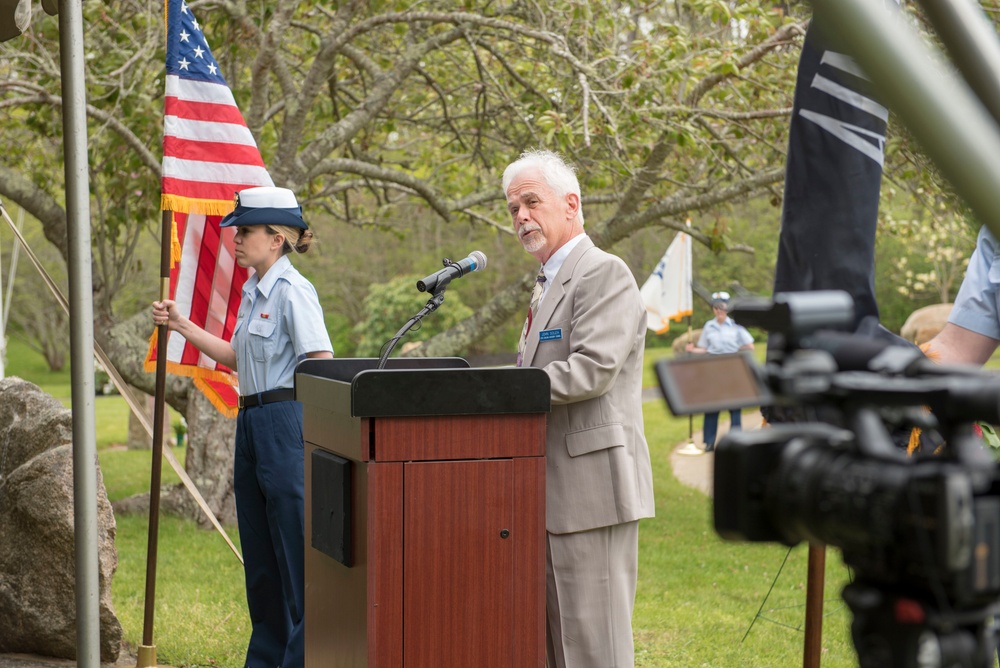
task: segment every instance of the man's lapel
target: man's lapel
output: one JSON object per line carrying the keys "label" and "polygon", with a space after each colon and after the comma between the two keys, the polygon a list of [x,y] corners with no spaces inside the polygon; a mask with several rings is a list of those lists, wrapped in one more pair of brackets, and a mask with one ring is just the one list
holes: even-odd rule
{"label": "man's lapel", "polygon": [[[538,312],[534,317],[532,327],[528,334],[525,346],[522,365],[531,367],[539,342],[539,333],[547,328],[556,310],[566,295],[570,288],[569,284],[572,280],[576,265],[585,252],[595,246],[588,236],[581,240],[566,259],[541,302]],[[561,336],[568,337],[570,332],[563,331]]]}

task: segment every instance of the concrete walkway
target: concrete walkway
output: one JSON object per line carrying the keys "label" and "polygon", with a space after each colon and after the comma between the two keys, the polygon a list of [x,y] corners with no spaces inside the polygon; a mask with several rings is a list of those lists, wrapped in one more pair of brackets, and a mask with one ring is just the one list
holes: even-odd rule
{"label": "concrete walkway", "polygon": [[[714,452],[695,455],[680,454],[682,450],[689,444],[685,441],[673,447],[670,457],[670,461],[674,476],[678,481],[687,486],[698,490],[711,497],[713,493],[712,485],[714,468]],[[743,429],[758,429],[762,423],[762,418],[758,410],[743,412],[742,419]],[[723,420],[720,414],[717,440],[727,433],[730,425],[729,420]],[[693,434],[693,442],[699,448],[703,447],[702,434],[700,430]],[[700,424],[701,416],[695,416],[696,424]],[[728,416],[728,412],[722,414]]]}

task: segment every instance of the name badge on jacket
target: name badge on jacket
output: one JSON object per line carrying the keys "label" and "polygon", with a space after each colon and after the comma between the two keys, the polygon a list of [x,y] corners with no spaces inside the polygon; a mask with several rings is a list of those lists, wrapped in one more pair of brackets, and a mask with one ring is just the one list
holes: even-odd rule
{"label": "name badge on jacket", "polygon": [[558,329],[543,330],[539,332],[539,341],[541,342],[561,340],[562,338],[562,328],[556,328]]}

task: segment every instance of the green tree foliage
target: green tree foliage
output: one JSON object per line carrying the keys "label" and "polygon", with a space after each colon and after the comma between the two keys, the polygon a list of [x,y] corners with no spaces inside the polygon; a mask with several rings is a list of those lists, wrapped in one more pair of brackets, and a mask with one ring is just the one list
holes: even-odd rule
{"label": "green tree foliage", "polygon": [[945,303],[952,301],[967,267],[969,257],[975,246],[975,233],[969,222],[942,209],[940,217],[932,221],[919,219],[901,220],[886,215],[885,226],[908,246],[907,252],[896,255],[892,260],[897,273],[897,291],[903,296],[918,299],[933,298],[936,302]]}
{"label": "green tree foliage", "polygon": [[[358,341],[356,355],[362,357],[379,357],[385,344],[426,304],[428,295],[415,291],[414,284],[424,276],[413,275],[396,278],[388,282],[372,285],[364,300],[365,318],[355,326],[355,334]],[[472,311],[453,293],[447,292],[445,297],[448,306],[426,316],[400,340],[400,345],[405,348],[410,344],[421,342],[445,330],[471,315]]]}
{"label": "green tree foliage", "polygon": [[[621,2],[484,3],[422,2],[222,2],[194,8],[276,183],[296,190],[321,240],[352,236],[347,230],[362,230],[377,253],[367,259],[400,274],[479,247],[490,256],[495,279],[480,281],[466,301],[483,305],[475,315],[425,348],[437,354],[468,351],[503,328],[516,329],[532,272],[530,258],[517,247],[498,185],[500,170],[526,147],[558,149],[580,167],[589,231],[606,248],[647,227],[676,228],[687,215],[774,188],[782,176],[783,131],[803,19],[773,11],[773,2],[699,2],[642,6]],[[136,245],[142,229],[156,229],[163,80],[162,12],[158,6],[130,0],[113,5],[87,0],[84,4],[93,194],[96,302],[106,321],[113,321],[116,292],[152,269],[137,263]],[[60,100],[55,19],[41,17],[24,37],[0,46],[0,122],[14,130],[0,140],[13,158],[0,165],[0,191],[41,221],[47,238],[65,253],[58,135]],[[361,254],[339,247],[328,264],[344,267],[339,278],[317,288],[330,298],[323,305],[357,323],[370,276],[355,269]],[[701,243],[724,247],[711,228],[693,231]],[[314,278],[322,285],[327,264],[316,260]]]}
{"label": "green tree foliage", "polygon": [[[90,172],[95,319],[101,330],[115,322],[116,299],[142,269],[143,258],[137,252],[145,231],[159,222],[159,151],[154,149],[162,132],[162,76],[153,63],[158,49],[162,55],[162,13],[149,11],[141,2],[124,2],[113,11],[106,3],[84,2],[89,164]],[[5,129],[0,143],[6,157],[0,164],[0,194],[15,202],[40,221],[46,237],[66,259],[61,94],[57,21],[53,17],[33,21],[31,29],[18,39],[5,44],[0,52],[0,121]]]}
{"label": "green tree foliage", "polygon": [[[598,245],[623,255],[641,283],[687,218],[708,278],[724,280],[711,266],[720,261],[740,283],[764,285],[769,251],[749,241],[750,236],[776,238],[788,121],[801,39],[808,19],[808,4],[761,0],[699,0],[646,3],[557,0],[541,3],[426,0],[244,2],[217,1],[193,7],[276,183],[295,190],[324,248],[301,263],[321,294],[339,350],[351,348],[352,326],[369,315],[363,308],[374,265],[386,276],[417,272],[478,247],[490,257],[490,268],[461,289],[464,302],[478,305],[473,315],[419,347],[419,354],[463,354],[508,341],[517,328],[534,273],[533,262],[515,241],[498,182],[503,167],[529,146],[559,150],[579,167],[588,232]],[[95,263],[95,294],[99,323],[109,324],[155,294],[155,256],[142,249],[144,230],[157,231],[164,50],[161,4],[130,0],[114,3],[84,0]],[[65,256],[65,220],[59,139],[61,106],[56,19],[40,16],[25,35],[0,46],[1,193],[39,220],[46,238]],[[885,177],[900,194],[959,210],[905,133],[891,122]],[[747,224],[747,202],[757,198],[774,203],[761,228]]]}

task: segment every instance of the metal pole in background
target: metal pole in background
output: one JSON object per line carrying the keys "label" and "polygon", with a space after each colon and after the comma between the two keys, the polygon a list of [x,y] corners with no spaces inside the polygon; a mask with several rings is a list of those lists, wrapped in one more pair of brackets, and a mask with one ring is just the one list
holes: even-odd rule
{"label": "metal pole in background", "polygon": [[[693,439],[693,414],[689,414],[689,427],[688,444],[689,448],[694,448],[695,446]],[[692,336],[693,331],[692,326],[692,315],[687,315],[687,343],[693,343]]]}
{"label": "metal pole in background", "polygon": [[99,576],[97,509],[97,470],[93,343],[93,308],[87,134],[82,5],[81,0],[59,0],[59,17],[61,73],[69,271],[71,358],[76,586],[77,666],[100,668]]}
{"label": "metal pole in background", "polygon": [[995,27],[986,17],[980,4],[971,0],[918,0],[950,56],[968,84],[996,121],[1000,122],[1000,44]]}
{"label": "metal pole in background", "polygon": [[[16,274],[20,245],[19,240],[15,237],[12,247],[6,292],[4,292],[2,274],[2,267],[0,267],[0,379],[5,378],[5,369],[7,346],[6,328],[7,328],[13,285]],[[24,210],[20,207],[18,217],[17,230],[19,233],[23,226]]]}
{"label": "metal pole in background", "polygon": [[901,15],[893,16],[881,3],[870,0],[811,0],[815,12],[877,86],[881,96],[903,121],[954,188],[975,213],[979,221],[1000,237],[1000,161],[1000,135],[997,124],[965,83],[928,54],[928,47]]}
{"label": "metal pole in background", "polygon": [[[9,315],[13,292],[13,286],[16,275],[21,244],[19,239],[15,238],[12,247],[10,266],[8,269],[8,280],[6,290],[6,297],[0,318],[2,318],[1,328],[5,330],[9,320]],[[19,207],[18,220],[16,227],[16,232],[20,233],[23,229],[24,209]]]}

